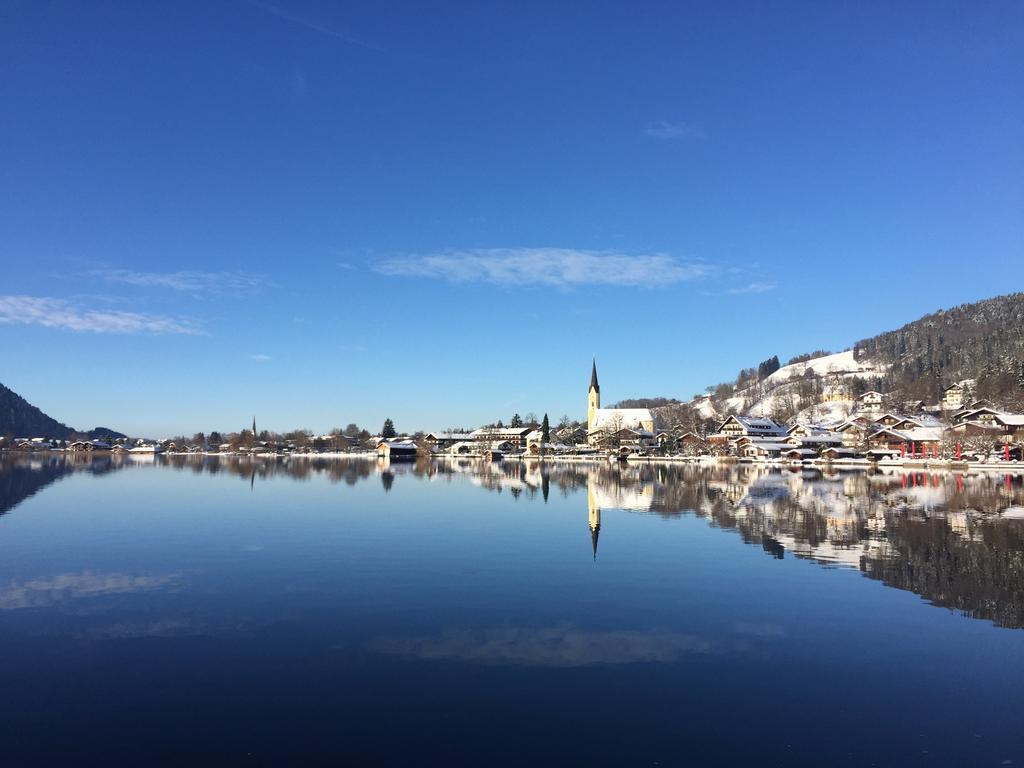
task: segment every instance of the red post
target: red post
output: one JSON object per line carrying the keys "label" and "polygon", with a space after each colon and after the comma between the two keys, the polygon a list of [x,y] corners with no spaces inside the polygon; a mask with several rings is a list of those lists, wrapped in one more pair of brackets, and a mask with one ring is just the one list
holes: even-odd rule
{"label": "red post", "polygon": [[1005,445],[1005,449],[1004,453],[1005,461],[1009,461],[1010,459],[1010,446],[1008,441]]}
{"label": "red post", "polygon": [[958,442],[956,445],[956,456],[958,461],[961,461],[962,451],[961,443]]}

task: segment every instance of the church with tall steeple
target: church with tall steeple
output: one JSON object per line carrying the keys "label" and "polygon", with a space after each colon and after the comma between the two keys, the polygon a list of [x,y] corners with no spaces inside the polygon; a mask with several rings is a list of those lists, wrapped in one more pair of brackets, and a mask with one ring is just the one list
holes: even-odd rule
{"label": "church with tall steeple", "polygon": [[649,409],[643,408],[602,408],[600,390],[595,357],[592,362],[592,370],[587,399],[587,425],[588,441],[592,444],[598,443],[603,438],[614,435],[617,443],[632,443],[638,446],[653,444],[654,438],[654,419]]}
{"label": "church with tall steeple", "polygon": [[588,392],[588,415],[587,419],[588,435],[593,426],[594,415],[600,408],[600,388],[596,368],[596,356],[592,362],[592,371],[590,384]]}

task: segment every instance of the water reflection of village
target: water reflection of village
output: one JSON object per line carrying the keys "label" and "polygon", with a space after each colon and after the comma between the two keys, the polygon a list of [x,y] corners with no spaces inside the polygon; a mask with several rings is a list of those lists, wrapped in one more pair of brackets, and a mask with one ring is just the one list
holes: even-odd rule
{"label": "water reflection of village", "polygon": [[[1011,475],[843,471],[825,472],[810,468],[783,470],[747,465],[723,466],[596,463],[484,462],[466,459],[440,461],[427,458],[397,465],[373,460],[304,459],[260,461],[243,456],[180,456],[158,457],[147,462],[184,472],[232,475],[249,483],[278,476],[300,481],[317,475],[349,486],[377,475],[386,493],[399,476],[452,482],[461,476],[480,489],[547,503],[551,493],[585,499],[592,553],[597,558],[603,511],[614,510],[671,517],[695,515],[720,528],[738,533],[744,542],[762,547],[769,556],[782,559],[786,553],[830,567],[849,567],[893,587],[913,591],[934,604],[1008,627],[1024,628],[1024,477]],[[98,475],[139,464],[138,460],[112,456],[55,455],[42,457],[12,457],[0,461],[0,516],[51,483],[78,471]]]}

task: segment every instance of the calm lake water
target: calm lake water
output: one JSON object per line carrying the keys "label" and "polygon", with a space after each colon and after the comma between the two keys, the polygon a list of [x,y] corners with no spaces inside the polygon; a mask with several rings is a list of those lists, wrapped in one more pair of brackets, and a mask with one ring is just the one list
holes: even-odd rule
{"label": "calm lake water", "polygon": [[779,472],[756,468],[440,463],[379,466],[375,461],[166,459],[152,464],[39,456],[0,460],[0,765],[88,764],[577,765],[667,766],[730,765],[1024,766],[1024,518],[1021,476]]}

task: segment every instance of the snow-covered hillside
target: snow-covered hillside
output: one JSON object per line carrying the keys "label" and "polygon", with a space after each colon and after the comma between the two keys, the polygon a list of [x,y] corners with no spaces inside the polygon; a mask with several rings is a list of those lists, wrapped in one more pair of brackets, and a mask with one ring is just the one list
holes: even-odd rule
{"label": "snow-covered hillside", "polygon": [[781,413],[798,414],[818,420],[840,420],[855,409],[851,386],[856,379],[871,379],[884,375],[885,367],[865,360],[856,360],[852,349],[784,366],[762,380],[737,391],[727,398],[702,397],[692,401],[691,405],[701,418],[722,418],[731,412],[760,416],[777,415]]}
{"label": "snow-covered hillside", "polygon": [[835,375],[854,377],[874,377],[880,375],[879,368],[869,362],[856,362],[852,349],[843,352],[837,353],[782,367],[767,377],[763,383],[768,386],[774,386],[805,375],[808,369],[819,377]]}

